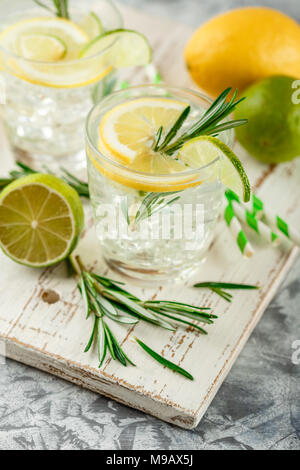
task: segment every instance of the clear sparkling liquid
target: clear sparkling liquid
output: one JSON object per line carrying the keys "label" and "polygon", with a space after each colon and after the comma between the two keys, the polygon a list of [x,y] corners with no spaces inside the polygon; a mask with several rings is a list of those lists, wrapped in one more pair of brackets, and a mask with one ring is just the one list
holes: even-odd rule
{"label": "clear sparkling liquid", "polygon": [[76,165],[80,166],[85,165],[84,146],[84,139],[85,119],[93,104],[93,97],[95,93],[95,87],[97,87],[97,96],[101,96],[101,90],[112,77],[107,77],[97,84],[69,89],[60,89],[35,85],[8,74],[3,73],[6,103],[1,107],[1,111],[6,129],[11,143],[16,152],[26,160],[26,157],[37,169],[45,165],[56,171],[59,166],[68,166],[70,170],[76,169]]}

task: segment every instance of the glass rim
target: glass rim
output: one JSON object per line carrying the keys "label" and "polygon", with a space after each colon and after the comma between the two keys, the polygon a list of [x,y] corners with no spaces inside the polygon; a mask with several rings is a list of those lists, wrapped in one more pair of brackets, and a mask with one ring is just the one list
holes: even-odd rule
{"label": "glass rim", "polygon": [[[152,181],[163,179],[176,180],[180,176],[187,176],[194,175],[202,171],[207,169],[215,164],[220,160],[220,155],[210,162],[196,169],[170,174],[153,174],[139,171],[126,167],[126,165],[111,159],[101,152],[95,144],[94,145],[93,139],[90,133],[90,126],[93,113],[99,108],[103,107],[103,102],[104,102],[114,96],[117,96],[132,90],[144,89],[149,88],[160,89],[162,88],[179,92],[183,92],[204,100],[210,104],[214,101],[213,100],[200,92],[184,87],[169,86],[162,84],[143,84],[145,85],[140,85],[128,87],[128,88],[116,91],[105,97],[98,103],[92,107],[86,119],[86,136],[87,142],[99,159],[102,160],[119,169],[127,171],[128,173],[142,177],[146,177]],[[232,133],[232,129],[222,132]]]}
{"label": "glass rim", "polygon": [[[29,64],[36,65],[44,65],[57,67],[69,65],[74,65],[80,63],[84,63],[91,60],[102,56],[106,52],[114,45],[117,40],[117,37],[112,43],[100,52],[92,56],[70,60],[71,61],[45,61],[29,59],[23,57],[7,49],[0,44],[0,51],[1,51],[8,56],[17,60],[22,61]],[[119,26],[114,30],[122,29],[124,26],[124,22],[123,17],[121,13],[114,3],[110,0],[103,0],[111,6],[115,13],[118,18]],[[54,17],[45,15],[40,18],[58,18]],[[12,14],[8,16],[13,16]]]}

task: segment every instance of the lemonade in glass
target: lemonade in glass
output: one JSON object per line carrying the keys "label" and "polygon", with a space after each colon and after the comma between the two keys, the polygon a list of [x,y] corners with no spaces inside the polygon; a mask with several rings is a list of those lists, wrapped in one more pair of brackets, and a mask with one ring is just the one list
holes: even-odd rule
{"label": "lemonade in glass", "polygon": [[[0,4],[1,31],[0,36],[0,53],[2,70],[1,85],[5,102],[2,108],[2,115],[10,141],[18,159],[24,160],[36,168],[41,168],[44,164],[55,170],[62,165],[73,169],[84,164],[84,122],[87,114],[94,102],[111,90],[114,68],[109,59],[109,51],[113,46],[114,40],[99,51],[87,46],[96,38],[105,33],[122,27],[122,17],[114,5],[108,0],[98,0],[86,2],[74,0],[56,2],[49,0],[38,2],[31,0],[2,0]],[[56,12],[55,3],[61,9]]]}
{"label": "lemonade in glass", "polygon": [[[218,137],[204,137],[192,139],[176,149],[176,142],[184,137],[195,122],[199,123],[211,105],[211,100],[196,91],[158,85],[144,85],[117,92],[105,98],[93,108],[88,117],[86,143],[90,194],[95,216],[96,232],[100,242],[104,259],[110,267],[130,277],[149,281],[186,279],[206,257],[221,210],[224,191],[224,179],[234,180],[231,170],[231,162],[224,155],[233,145],[233,132],[231,128],[218,132]],[[224,173],[224,159],[228,164]]]}

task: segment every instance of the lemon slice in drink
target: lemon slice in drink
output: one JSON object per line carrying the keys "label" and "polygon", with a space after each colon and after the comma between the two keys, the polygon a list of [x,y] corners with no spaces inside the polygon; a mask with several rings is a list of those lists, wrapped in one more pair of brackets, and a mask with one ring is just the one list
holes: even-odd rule
{"label": "lemon slice in drink", "polygon": [[[75,50],[77,53],[83,45],[89,42],[90,38],[79,26],[67,19],[46,17],[39,17],[20,21],[6,28],[0,35],[0,45],[9,52],[11,52],[22,57],[22,44],[28,35],[32,35],[36,34],[41,35],[49,35],[53,36],[57,39],[63,41],[68,50],[67,58],[73,58]],[[47,56],[47,49],[45,53]]]}
{"label": "lemon slice in drink", "polygon": [[110,31],[96,38],[84,47],[80,54],[81,59],[82,58],[92,57],[102,52],[104,52],[105,59],[109,62],[109,64],[117,68],[145,65],[151,62],[152,56],[152,52],[150,44],[144,35],[132,30],[120,29],[118,30]]}
{"label": "lemon slice in drink", "polygon": [[104,28],[100,19],[96,13],[92,12],[90,12],[79,24],[80,28],[92,39],[93,39],[99,36],[105,32]]}
{"label": "lemon slice in drink", "polygon": [[236,193],[246,202],[250,201],[251,189],[247,175],[241,162],[237,156],[232,152],[230,148],[217,138],[209,136],[200,136],[189,141],[181,148],[178,157],[181,161],[187,164],[189,168],[199,168],[210,163],[219,157],[221,157],[221,164],[212,167],[212,171],[216,171],[216,179],[220,178],[221,182]]}
{"label": "lemon slice in drink", "polygon": [[[12,74],[31,83],[56,88],[71,88],[84,86],[98,81],[110,72],[112,67],[108,63],[103,63],[99,57],[92,58],[88,60],[79,60],[79,54],[83,47],[90,42],[90,37],[76,24],[71,21],[60,18],[48,18],[44,17],[21,21],[5,29],[0,35],[0,45],[4,51],[2,57],[4,64]],[[46,40],[45,36],[52,36],[52,42],[45,47],[40,49],[38,60],[34,56],[36,49],[33,41],[28,40],[35,35],[39,35],[39,41]],[[57,49],[59,41],[65,45],[66,53],[58,59],[53,56],[53,61],[49,63],[49,49],[54,49],[54,42]],[[32,58],[32,61],[22,59]]]}
{"label": "lemon slice in drink", "polygon": [[113,154],[122,162],[128,165],[134,162],[138,165],[137,156],[141,160],[145,154],[149,153],[158,131],[161,126],[167,131],[174,123],[187,105],[186,103],[171,99],[155,97],[149,98],[141,98],[126,102],[113,108],[105,114],[101,121],[99,129],[100,137],[104,144],[109,150]]}
{"label": "lemon slice in drink", "polygon": [[167,133],[187,106],[187,102],[161,97],[146,97],[132,100],[114,107],[103,116],[99,128],[99,135],[98,148],[108,159],[120,165],[107,164],[101,166],[93,156],[91,152],[87,152],[90,158],[99,171],[110,179],[123,185],[139,190],[155,192],[168,192],[177,191],[200,184],[195,175],[185,174],[187,167],[185,163],[177,158],[153,150],[153,145],[157,137],[158,130],[162,127]]}
{"label": "lemon slice in drink", "polygon": [[66,56],[68,48],[65,42],[61,39],[59,37],[48,34],[42,34],[34,33],[32,34],[25,34],[21,36],[20,41],[19,48],[22,56],[26,59],[38,61],[45,61],[50,62],[57,61],[62,59]]}
{"label": "lemon slice in drink", "polygon": [[75,190],[55,176],[42,174],[35,174],[20,179],[12,183],[3,190],[0,197],[0,246],[7,255],[16,262],[32,267],[43,267],[55,264],[65,259],[75,248],[84,224],[84,215],[82,205],[79,197]]}

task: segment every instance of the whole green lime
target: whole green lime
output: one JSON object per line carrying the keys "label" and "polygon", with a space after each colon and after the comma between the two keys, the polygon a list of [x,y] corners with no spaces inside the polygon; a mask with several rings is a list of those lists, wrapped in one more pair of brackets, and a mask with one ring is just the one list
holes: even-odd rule
{"label": "whole green lime", "polygon": [[249,87],[243,94],[246,98],[243,102],[239,104],[235,112],[235,119],[247,118],[249,123],[236,129],[236,135],[238,140],[247,150],[251,154],[259,160],[265,163],[279,163],[291,160],[300,155],[300,94],[296,87],[295,78],[284,76],[272,76]]}

